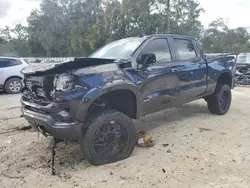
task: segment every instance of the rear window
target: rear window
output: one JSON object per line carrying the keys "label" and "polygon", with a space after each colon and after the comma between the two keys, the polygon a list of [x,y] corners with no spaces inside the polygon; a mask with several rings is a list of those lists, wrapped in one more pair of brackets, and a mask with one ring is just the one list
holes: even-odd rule
{"label": "rear window", "polygon": [[228,64],[235,63],[235,59],[236,61],[235,57],[231,56],[227,57],[219,58],[219,60],[218,61],[222,63]]}
{"label": "rear window", "polygon": [[12,67],[13,66],[21,65],[22,63],[20,60],[16,59],[0,59],[0,68]]}
{"label": "rear window", "polygon": [[174,39],[175,45],[177,49],[177,52],[181,61],[186,61],[193,60],[197,57],[193,44],[191,40],[181,39]]}

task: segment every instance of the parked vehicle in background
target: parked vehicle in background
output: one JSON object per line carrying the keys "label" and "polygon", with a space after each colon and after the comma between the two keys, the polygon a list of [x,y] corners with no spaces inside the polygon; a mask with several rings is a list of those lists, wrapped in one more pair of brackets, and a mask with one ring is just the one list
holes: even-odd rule
{"label": "parked vehicle in background", "polygon": [[250,58],[246,55],[239,55],[238,60],[237,67],[237,71],[240,73],[244,74],[250,71]]}
{"label": "parked vehicle in background", "polygon": [[237,85],[250,85],[250,71],[247,72],[243,74],[238,71],[236,71],[236,74],[234,78],[234,84]]}
{"label": "parked vehicle in background", "polygon": [[58,139],[79,140],[86,159],[91,163],[97,165],[109,163],[124,159],[132,153],[136,142],[136,130],[131,119],[137,119],[143,116],[199,99],[205,99],[210,112],[221,116],[227,113],[231,104],[231,96],[232,80],[235,68],[235,60],[229,59],[229,63],[220,59],[212,60],[207,60],[195,39],[191,37],[175,35],[152,35],[148,36],[122,39],[108,44],[87,58],[79,58],[55,64],[40,64],[40,66],[30,66],[22,71],[25,75],[24,81],[25,85],[21,99],[22,111],[25,118],[34,125],[46,136],[50,135]]}
{"label": "parked vehicle in background", "polygon": [[39,59],[36,59],[32,62],[30,63],[39,63],[43,62]]}
{"label": "parked vehicle in background", "polygon": [[236,74],[234,78],[234,82],[235,84],[233,85],[250,85],[250,57],[246,55],[242,54],[238,56],[237,67],[237,68]]}
{"label": "parked vehicle in background", "polygon": [[23,86],[22,79],[23,79],[23,75],[21,72],[22,69],[28,66],[28,65],[25,60],[19,58],[7,57],[1,57],[0,55],[0,90],[4,90],[9,93],[14,94],[19,93],[21,90]]}

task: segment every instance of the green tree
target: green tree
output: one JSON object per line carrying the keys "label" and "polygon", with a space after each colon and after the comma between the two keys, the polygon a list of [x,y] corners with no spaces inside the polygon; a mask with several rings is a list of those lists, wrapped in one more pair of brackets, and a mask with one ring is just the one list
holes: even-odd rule
{"label": "green tree", "polygon": [[203,40],[203,46],[206,52],[209,53],[220,53],[231,52],[233,53],[248,52],[250,51],[249,46],[250,45],[249,41],[250,37],[248,32],[246,28],[241,27],[234,29],[229,29],[226,23],[222,18],[218,18],[218,19],[210,23],[208,28],[205,32]]}
{"label": "green tree", "polygon": [[171,9],[170,19],[171,21],[170,25],[171,29],[171,33],[193,36],[193,37],[200,38],[203,27],[199,19],[201,13],[205,10],[199,6],[201,5],[196,1],[192,0],[177,0],[172,2]]}
{"label": "green tree", "polygon": [[11,41],[13,44],[15,50],[18,54],[19,56],[23,56],[27,55],[28,47],[28,42],[27,44],[28,37],[27,28],[21,25],[22,24],[17,24],[14,29],[11,29],[11,31],[14,37],[13,37]]}
{"label": "green tree", "polygon": [[10,53],[22,56],[86,56],[107,43],[121,38],[142,35],[142,34],[167,33],[189,35],[201,39],[206,52],[230,52],[235,51],[240,52],[244,51],[249,52],[249,34],[246,29],[242,27],[234,29],[229,29],[226,22],[222,19],[218,19],[212,22],[207,29],[204,29],[199,19],[200,15],[204,10],[197,0],[114,0],[41,0],[40,10],[33,10],[28,18],[28,28],[24,27],[20,24],[13,28],[6,27],[0,30],[0,54]]}

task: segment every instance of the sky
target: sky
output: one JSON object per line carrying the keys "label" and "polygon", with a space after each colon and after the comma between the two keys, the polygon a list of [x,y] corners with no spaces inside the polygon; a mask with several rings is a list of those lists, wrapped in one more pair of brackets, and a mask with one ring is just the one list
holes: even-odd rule
{"label": "sky", "polygon": [[10,26],[12,27],[19,23],[23,24],[27,24],[27,18],[32,10],[32,9],[37,8],[39,8],[39,0],[0,0],[0,28],[2,28],[6,26]]}
{"label": "sky", "polygon": [[199,0],[201,6],[205,9],[205,13],[202,14],[200,19],[202,23],[205,27],[212,21],[219,17],[221,17],[225,19],[227,19],[229,27],[231,28],[242,27],[250,27],[250,18],[249,20],[250,14],[250,0]]}
{"label": "sky", "polygon": [[[204,26],[207,27],[209,23],[219,17],[226,19],[228,24],[230,28],[234,28],[242,26],[250,28],[250,22],[249,18],[250,12],[250,0],[198,0],[203,8],[205,9],[205,13],[202,14],[200,18],[201,21]],[[0,0],[0,29],[7,25],[12,27],[19,23],[26,25],[27,21],[26,20],[30,13],[33,8],[39,8],[39,0]]]}

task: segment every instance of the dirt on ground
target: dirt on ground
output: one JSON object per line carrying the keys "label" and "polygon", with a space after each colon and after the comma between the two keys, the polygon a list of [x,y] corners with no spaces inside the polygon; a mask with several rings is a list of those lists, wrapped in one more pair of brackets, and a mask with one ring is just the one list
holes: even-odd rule
{"label": "dirt on ground", "polygon": [[155,146],[150,148],[135,148],[134,152],[128,159],[112,164],[101,166],[92,166],[85,160],[78,143],[60,143],[56,150],[55,166],[56,176],[51,176],[51,138],[45,138],[32,130],[24,130],[28,125],[24,118],[20,118],[20,95],[14,95],[0,94],[0,188],[13,188],[17,187],[28,188],[60,187],[61,188],[81,187],[85,188],[106,187],[110,188],[114,187],[171,188],[208,188],[212,187],[221,188],[250,188],[250,88],[244,88],[238,87],[233,90],[233,100],[230,112],[224,116],[219,116],[209,113],[205,100],[196,101],[185,105],[180,108],[169,109],[149,116],[134,122],[139,131],[146,131],[151,134],[155,142]]}

